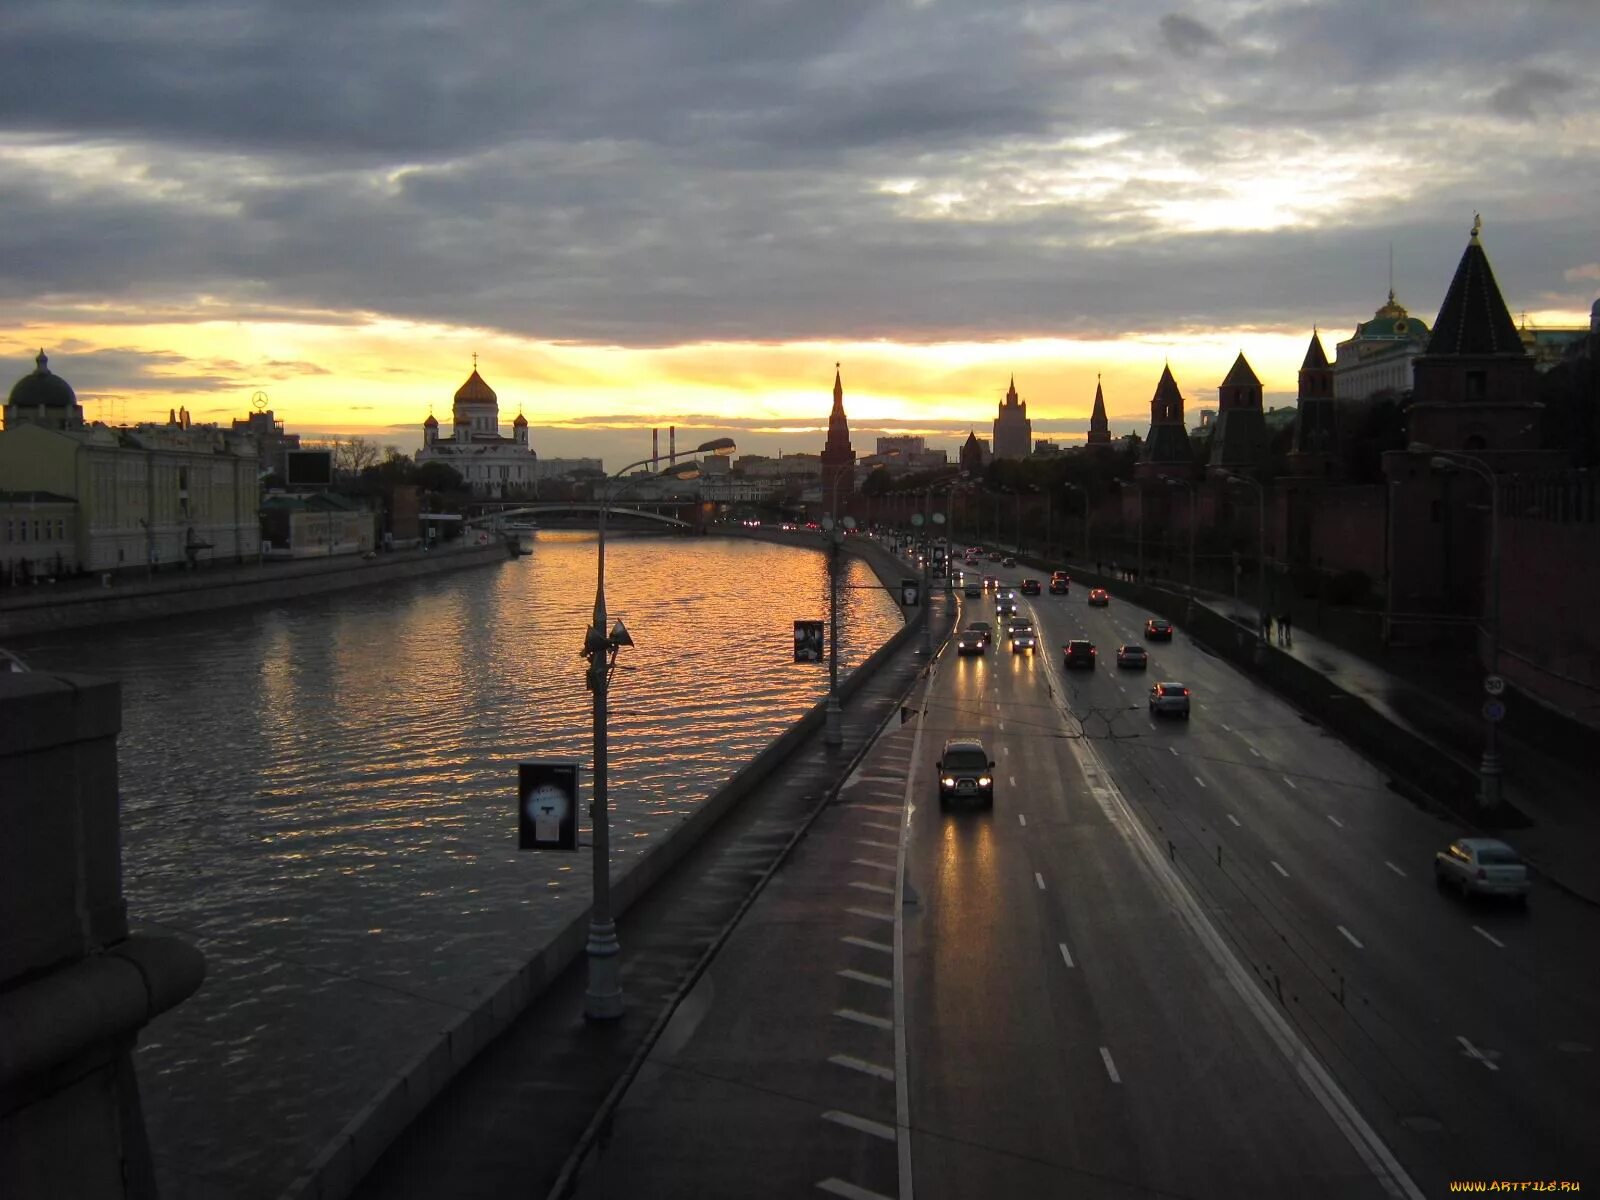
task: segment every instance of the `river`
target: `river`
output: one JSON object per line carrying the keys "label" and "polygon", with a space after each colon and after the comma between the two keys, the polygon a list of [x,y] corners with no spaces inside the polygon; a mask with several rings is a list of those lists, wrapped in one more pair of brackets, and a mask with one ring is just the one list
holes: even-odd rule
{"label": "river", "polygon": [[[196,995],[146,1028],[135,1056],[163,1195],[275,1196],[435,1031],[517,969],[588,902],[589,856],[516,851],[515,766],[527,758],[579,759],[587,793],[592,710],[579,651],[594,601],[595,535],[581,532],[540,533],[531,555],[503,565],[283,604],[36,639],[16,647],[34,668],[79,671],[122,681],[124,726],[119,748],[125,890],[133,927],[187,937],[206,953],[207,981]],[[754,541],[609,534],[606,599],[634,637],[611,686],[610,774],[618,871],[826,693],[826,667],[793,663],[792,620],[827,617],[827,576],[820,552]],[[899,610],[866,564],[847,556],[841,596],[841,670],[856,666],[902,625]]]}

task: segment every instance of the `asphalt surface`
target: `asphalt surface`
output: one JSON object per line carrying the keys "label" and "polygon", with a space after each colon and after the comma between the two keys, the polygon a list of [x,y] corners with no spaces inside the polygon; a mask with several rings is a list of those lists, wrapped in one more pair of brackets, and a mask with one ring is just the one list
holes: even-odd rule
{"label": "asphalt surface", "polygon": [[[1043,632],[1044,654],[959,659],[947,650],[916,701],[922,717],[883,736],[716,955],[621,1100],[574,1193],[586,1197],[801,1195],[887,1196],[1436,1195],[1458,1179],[1600,1180],[1600,1077],[1594,1070],[1600,994],[1593,958],[1600,915],[1559,889],[1538,888],[1526,912],[1437,893],[1430,859],[1456,830],[1442,817],[1411,805],[1354,752],[1184,636],[1153,646],[1147,673],[1116,671],[1115,645],[1142,638],[1143,613],[1120,603],[1092,610],[1078,586],[1068,595],[1023,598]],[[982,735],[998,763],[994,810],[940,812],[932,764],[951,733]],[[1194,692],[1192,720],[1150,720],[1144,692],[1157,679],[1182,679]],[[1064,673],[1059,644],[1085,635],[1101,648],[1097,671]],[[987,597],[965,602],[966,616],[995,620]]]}

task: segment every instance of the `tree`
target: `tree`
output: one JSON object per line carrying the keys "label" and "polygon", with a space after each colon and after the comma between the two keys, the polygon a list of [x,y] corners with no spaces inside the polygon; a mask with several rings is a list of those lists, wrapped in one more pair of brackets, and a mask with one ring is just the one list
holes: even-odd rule
{"label": "tree", "polygon": [[464,481],[460,473],[445,463],[435,460],[423,464],[417,469],[414,481],[426,491],[436,493],[457,493],[463,491]]}
{"label": "tree", "polygon": [[331,446],[335,471],[351,476],[358,475],[366,469],[377,464],[379,460],[379,450],[376,444],[359,437],[334,439]]}

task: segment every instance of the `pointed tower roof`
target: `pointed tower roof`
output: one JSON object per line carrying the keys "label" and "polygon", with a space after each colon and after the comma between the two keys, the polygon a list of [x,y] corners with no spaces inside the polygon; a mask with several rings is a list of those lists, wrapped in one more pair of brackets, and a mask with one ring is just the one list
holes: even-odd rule
{"label": "pointed tower roof", "polygon": [[1479,356],[1508,355],[1523,357],[1526,352],[1494,277],[1480,240],[1481,220],[1476,216],[1469,242],[1461,258],[1435,323],[1426,353],[1430,356]]}
{"label": "pointed tower roof", "polygon": [[1088,443],[1096,445],[1110,443],[1110,435],[1101,382],[1097,375],[1097,383],[1089,428]]}
{"label": "pointed tower roof", "polygon": [[1166,364],[1153,396],[1152,405],[1164,401],[1167,406],[1175,407],[1181,413],[1182,397],[1174,378],[1170,370],[1170,364]]}
{"label": "pointed tower roof", "polygon": [[1241,350],[1223,383],[1223,387],[1237,386],[1260,387],[1260,382],[1247,361]]}
{"label": "pointed tower roof", "polygon": [[1300,369],[1305,370],[1321,369],[1329,367],[1329,363],[1318,333],[1315,329]]}
{"label": "pointed tower roof", "polygon": [[828,423],[827,437],[821,457],[823,463],[854,463],[855,455],[850,443],[848,422],[843,403],[842,379],[837,363],[833,392],[833,401]]}

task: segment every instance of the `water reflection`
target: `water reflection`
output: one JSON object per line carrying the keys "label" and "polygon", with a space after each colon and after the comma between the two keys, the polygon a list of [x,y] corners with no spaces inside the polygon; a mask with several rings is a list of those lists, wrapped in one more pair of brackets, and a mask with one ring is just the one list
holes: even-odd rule
{"label": "water reflection", "polygon": [[[495,567],[282,605],[84,633],[22,647],[32,666],[120,678],[125,726],[119,748],[126,895],[135,925],[179,931],[199,941],[209,960],[202,992],[149,1028],[138,1053],[151,1134],[166,1179],[226,1161],[253,1194],[276,1193],[439,1025],[475,1002],[587,903],[588,859],[515,851],[515,763],[528,758],[579,759],[587,787],[592,718],[579,649],[593,606],[594,534],[540,534],[532,556]],[[827,616],[827,578],[821,553],[755,542],[607,534],[607,601],[635,638],[611,689],[610,766],[614,845],[619,870],[826,693],[826,666],[792,663],[792,620]],[[848,672],[900,626],[900,612],[865,565],[849,558],[841,596],[841,661]]]}

